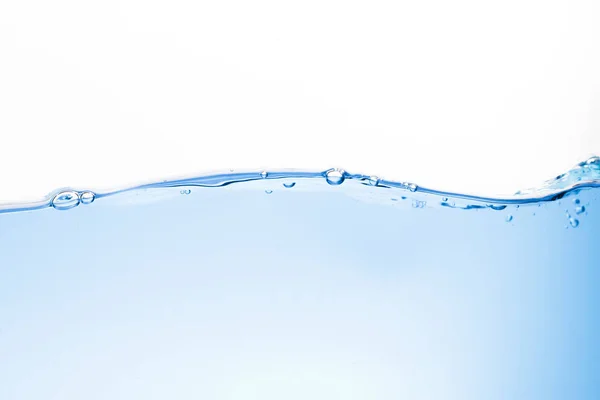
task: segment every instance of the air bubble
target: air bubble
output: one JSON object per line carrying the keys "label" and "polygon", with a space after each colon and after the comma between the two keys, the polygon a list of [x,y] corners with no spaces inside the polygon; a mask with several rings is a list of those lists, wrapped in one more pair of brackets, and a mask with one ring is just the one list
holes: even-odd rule
{"label": "air bubble", "polygon": [[331,185],[339,185],[343,183],[345,179],[345,173],[343,170],[337,169],[332,169],[327,171],[325,176],[326,178],[327,183]]}
{"label": "air bubble", "polygon": [[80,201],[79,194],[73,191],[66,191],[60,193],[55,196],[51,203],[52,207],[59,210],[65,210],[70,209],[79,205]]}
{"label": "air bubble", "polygon": [[274,191],[270,190],[265,190],[266,195],[267,194],[270,194]]}
{"label": "air bubble", "polygon": [[268,172],[266,171],[262,171],[260,174],[261,178],[266,179],[268,175]]}
{"label": "air bubble", "polygon": [[80,202],[83,204],[88,204],[92,203],[95,199],[95,195],[93,192],[87,191],[85,192],[83,192],[80,196]]}
{"label": "air bubble", "polygon": [[569,218],[569,222],[572,227],[574,228],[578,227],[579,223],[578,219],[574,218],[570,217],[572,218]]}
{"label": "air bubble", "polygon": [[581,205],[583,206],[579,206],[575,208],[576,215],[577,214],[581,214],[585,212],[586,210],[585,206]]}
{"label": "air bubble", "polygon": [[292,183],[283,183],[283,186],[287,188],[291,188],[295,186],[297,184],[294,182],[290,182]]}
{"label": "air bubble", "polygon": [[412,192],[415,192],[417,189],[417,185],[412,183],[406,182],[404,182],[403,185],[404,187]]}
{"label": "air bubble", "polygon": [[511,215],[507,215],[505,219],[506,222],[511,222],[513,220],[513,216]]}
{"label": "air bubble", "polygon": [[580,200],[576,198],[574,200],[573,198],[573,203],[576,204],[580,204]]}
{"label": "air bubble", "polygon": [[442,200],[443,202],[447,202],[449,200],[448,197],[443,197]]}
{"label": "air bubble", "polygon": [[412,206],[414,208],[424,208],[426,205],[426,201],[414,200],[413,199]]}
{"label": "air bubble", "polygon": [[379,178],[376,176],[370,176],[368,179],[368,181],[369,185],[373,186],[377,186],[379,183]]}
{"label": "air bubble", "polygon": [[184,195],[188,195],[192,192],[191,191],[190,189],[183,189],[185,190],[181,190],[180,193],[180,194]]}

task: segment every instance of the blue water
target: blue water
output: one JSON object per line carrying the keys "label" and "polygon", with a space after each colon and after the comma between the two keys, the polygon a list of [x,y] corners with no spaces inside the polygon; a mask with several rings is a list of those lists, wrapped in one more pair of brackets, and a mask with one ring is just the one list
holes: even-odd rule
{"label": "blue water", "polygon": [[109,193],[64,189],[37,203],[4,206],[0,215],[0,400],[204,399],[208,400],[353,399],[600,399],[600,159],[592,158],[540,187],[503,199],[440,192],[415,185],[333,170],[316,173],[276,172],[226,174],[152,184]]}

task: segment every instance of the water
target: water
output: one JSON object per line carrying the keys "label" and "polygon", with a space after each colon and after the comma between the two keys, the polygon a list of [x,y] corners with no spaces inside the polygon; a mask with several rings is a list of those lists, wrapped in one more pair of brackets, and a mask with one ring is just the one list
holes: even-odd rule
{"label": "water", "polygon": [[111,193],[64,189],[37,203],[6,206],[0,216],[0,400],[258,399],[265,400],[294,399],[600,399],[600,245],[600,169],[587,162],[560,177],[565,186],[550,184],[502,200],[442,192],[378,178],[377,185],[370,185],[370,176],[335,170],[320,172],[283,172],[224,174],[159,183]]}

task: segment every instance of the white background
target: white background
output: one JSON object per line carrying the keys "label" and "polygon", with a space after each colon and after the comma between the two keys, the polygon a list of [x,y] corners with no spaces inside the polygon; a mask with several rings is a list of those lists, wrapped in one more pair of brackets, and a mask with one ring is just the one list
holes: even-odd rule
{"label": "white background", "polygon": [[278,168],[325,169],[336,165],[350,171],[415,182],[429,187],[483,194],[503,194],[534,185],[563,171],[600,149],[600,1],[576,1],[374,1],[149,1],[131,0],[95,2],[39,1],[2,1],[0,10],[0,202],[36,199],[61,186],[101,189],[216,170]]}

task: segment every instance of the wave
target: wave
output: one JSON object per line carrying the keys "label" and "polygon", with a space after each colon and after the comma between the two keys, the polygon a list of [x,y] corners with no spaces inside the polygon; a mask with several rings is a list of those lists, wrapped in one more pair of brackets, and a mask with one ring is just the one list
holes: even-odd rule
{"label": "wave", "polygon": [[[103,198],[137,190],[185,187],[194,187],[213,188],[254,181],[267,180],[303,180],[310,179],[325,180],[329,185],[336,186],[349,181],[355,182],[375,188],[395,189],[409,193],[419,193],[442,197],[441,206],[465,209],[489,208],[497,210],[503,209],[508,205],[515,205],[555,201],[584,189],[600,188],[600,157],[594,156],[577,164],[570,170],[543,183],[540,187],[522,190],[509,197],[485,197],[455,192],[441,191],[420,186],[414,183],[385,180],[372,175],[353,174],[341,169],[334,168],[316,172],[296,171],[292,170],[271,172],[270,171],[234,173],[223,173],[150,183],[106,192],[96,192],[89,190],[79,190],[71,188],[64,188],[54,191],[40,201],[34,202],[0,205],[0,213],[32,211],[51,207],[61,210],[71,209],[81,204],[88,204]],[[447,201],[448,198],[467,200],[468,203],[458,206]]]}

